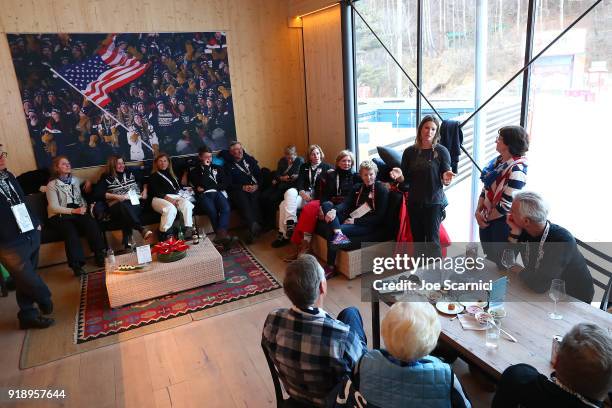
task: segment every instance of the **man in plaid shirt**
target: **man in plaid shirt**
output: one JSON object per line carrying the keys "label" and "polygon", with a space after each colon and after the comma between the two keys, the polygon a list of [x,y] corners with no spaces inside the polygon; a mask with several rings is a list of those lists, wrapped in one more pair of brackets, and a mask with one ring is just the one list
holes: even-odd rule
{"label": "man in plaid shirt", "polygon": [[277,368],[281,380],[287,393],[295,400],[309,405],[323,406],[326,396],[342,378],[346,374],[350,374],[355,365],[367,350],[367,342],[360,313],[354,306],[344,309],[336,320],[322,309],[323,300],[327,292],[327,285],[322,267],[312,255],[303,255],[288,266],[283,284],[285,293],[293,303],[293,308],[275,310],[268,315],[263,330],[262,343]]}

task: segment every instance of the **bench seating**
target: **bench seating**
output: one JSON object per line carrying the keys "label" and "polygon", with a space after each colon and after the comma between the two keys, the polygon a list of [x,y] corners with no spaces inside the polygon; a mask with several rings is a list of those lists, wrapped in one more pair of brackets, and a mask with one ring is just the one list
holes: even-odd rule
{"label": "bench seating", "polygon": [[[387,211],[385,218],[386,222],[378,228],[370,235],[365,237],[362,242],[374,243],[376,242],[385,243],[396,239],[399,226],[399,213],[402,203],[402,193],[396,192],[390,192]],[[361,244],[351,244],[348,247],[337,252],[336,266],[338,271],[344,275],[349,279],[353,279],[365,272],[361,267]],[[312,240],[311,245],[314,255],[323,261],[327,260],[327,233],[324,221],[319,221],[317,228]]]}

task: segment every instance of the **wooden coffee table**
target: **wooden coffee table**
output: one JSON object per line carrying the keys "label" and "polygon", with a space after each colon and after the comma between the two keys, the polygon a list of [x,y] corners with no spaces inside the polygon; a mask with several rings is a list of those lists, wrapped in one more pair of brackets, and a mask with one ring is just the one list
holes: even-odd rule
{"label": "wooden coffee table", "polygon": [[[145,271],[133,273],[114,273],[107,263],[106,268],[106,283],[110,304],[113,308],[154,298],[225,280],[222,256],[208,238],[203,238],[198,245],[191,245],[187,251],[187,256],[181,260],[169,263],[152,262]],[[126,264],[137,265],[137,257],[135,253],[117,255],[115,265]]]}

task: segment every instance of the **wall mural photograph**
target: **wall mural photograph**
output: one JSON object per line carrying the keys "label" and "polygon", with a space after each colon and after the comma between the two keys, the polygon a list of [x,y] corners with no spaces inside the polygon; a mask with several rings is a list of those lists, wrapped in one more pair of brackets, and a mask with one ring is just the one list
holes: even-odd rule
{"label": "wall mural photograph", "polygon": [[159,150],[175,157],[195,154],[203,144],[214,150],[227,148],[230,141],[236,138],[226,39],[224,32],[201,32],[195,33],[87,34],[7,34],[15,70],[21,93],[24,113],[38,168],[48,168],[55,156],[66,155],[75,168],[103,165],[110,154],[120,154],[129,161],[151,160]]}

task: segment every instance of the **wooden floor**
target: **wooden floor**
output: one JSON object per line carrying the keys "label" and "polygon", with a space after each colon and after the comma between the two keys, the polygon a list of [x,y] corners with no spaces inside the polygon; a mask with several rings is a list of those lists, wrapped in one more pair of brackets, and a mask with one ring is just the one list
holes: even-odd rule
{"label": "wooden floor", "polygon": [[[17,329],[16,313],[17,309],[13,292],[9,298],[0,298],[0,389],[63,389],[67,392],[64,400],[11,403],[7,405],[0,395],[0,406],[21,407],[67,406],[72,407],[276,407],[273,386],[265,359],[260,348],[261,330],[266,317],[270,310],[291,305],[286,296],[221,315],[63,359],[46,365],[25,370],[17,369],[24,332]],[[324,308],[334,315],[346,306],[357,305],[363,314],[367,336],[371,339],[370,305],[360,301],[360,279],[349,281],[341,276],[329,281],[329,292]],[[275,234],[270,233],[252,246],[252,250],[264,265],[281,280],[285,265],[281,259],[290,249],[272,250],[269,245]],[[476,407],[489,407],[492,394],[482,390],[481,384],[470,375],[465,364],[459,360],[453,367]],[[44,274],[67,266],[63,265],[45,269]]]}

